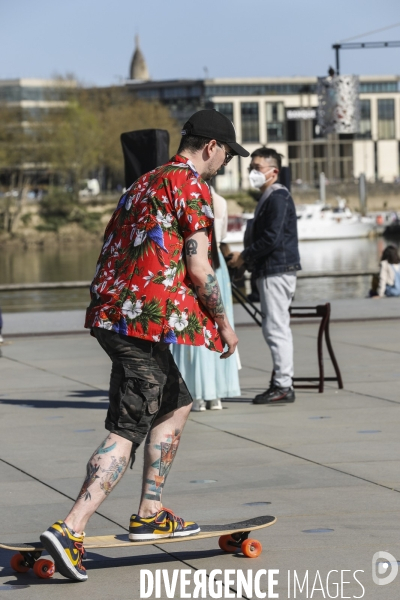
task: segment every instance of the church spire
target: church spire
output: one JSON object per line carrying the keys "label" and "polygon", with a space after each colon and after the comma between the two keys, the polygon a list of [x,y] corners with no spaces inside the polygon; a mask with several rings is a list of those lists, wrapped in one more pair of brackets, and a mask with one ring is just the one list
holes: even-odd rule
{"label": "church spire", "polygon": [[145,59],[140,48],[139,41],[139,35],[135,35],[135,50],[132,59],[130,67],[130,80],[139,80],[146,81],[150,80],[150,76],[148,70]]}

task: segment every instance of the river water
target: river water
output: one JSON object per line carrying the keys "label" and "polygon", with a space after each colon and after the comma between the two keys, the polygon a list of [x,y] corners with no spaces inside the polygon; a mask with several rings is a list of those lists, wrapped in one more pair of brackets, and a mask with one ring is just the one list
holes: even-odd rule
{"label": "river water", "polygon": [[[100,249],[100,245],[86,248],[27,249],[29,250],[5,249],[0,250],[0,284],[91,280]],[[378,270],[380,256],[388,242],[382,238],[346,240],[303,242],[299,244],[303,271]],[[82,309],[87,306],[89,298],[88,290],[83,289],[75,290],[53,290],[14,292],[0,292],[0,302],[3,312],[9,312]],[[355,278],[325,278],[298,280],[296,300],[303,302],[325,302],[341,298],[362,298],[366,296],[370,287],[370,277],[357,277]]]}

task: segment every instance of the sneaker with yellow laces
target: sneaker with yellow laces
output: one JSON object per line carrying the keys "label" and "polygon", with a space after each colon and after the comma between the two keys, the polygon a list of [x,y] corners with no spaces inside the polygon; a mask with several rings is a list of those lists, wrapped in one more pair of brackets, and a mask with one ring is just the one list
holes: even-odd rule
{"label": "sneaker with yellow laces", "polygon": [[84,581],[88,578],[85,567],[82,564],[85,552],[83,545],[84,535],[79,535],[74,532],[62,521],[59,521],[54,524],[41,535],[40,539],[44,547],[54,560],[57,569],[63,576],[76,581]]}
{"label": "sneaker with yellow laces", "polygon": [[138,541],[172,537],[181,537],[193,535],[200,531],[200,527],[194,522],[185,522],[182,518],[178,517],[170,510],[163,507],[160,511],[149,517],[143,518],[136,514],[131,515],[129,530],[129,539],[132,541]]}

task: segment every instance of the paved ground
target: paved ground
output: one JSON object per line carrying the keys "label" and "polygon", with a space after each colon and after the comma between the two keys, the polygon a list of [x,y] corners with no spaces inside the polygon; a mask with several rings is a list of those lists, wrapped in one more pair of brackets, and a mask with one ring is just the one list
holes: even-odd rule
{"label": "paved ground", "polygon": [[[391,585],[374,585],[371,572],[372,556],[379,551],[389,552],[400,561],[399,514],[400,501],[399,404],[400,357],[399,320],[335,323],[332,327],[332,339],[346,387],[339,392],[332,383],[322,395],[314,391],[298,390],[296,403],[289,406],[253,406],[249,399],[267,386],[271,365],[259,328],[246,326],[239,327],[242,397],[224,402],[224,410],[191,414],[164,496],[164,503],[185,517],[208,523],[228,522],[263,514],[277,515],[277,524],[256,534],[264,547],[263,555],[254,560],[222,553],[213,539],[154,547],[91,552],[87,565],[90,580],[77,588],[57,574],[53,580],[37,580],[31,571],[17,576],[9,566],[10,553],[0,550],[0,598],[27,599],[69,599],[72,593],[91,599],[139,599],[140,569],[192,570],[232,569],[234,583],[239,570],[279,569],[275,591],[282,598],[362,597],[372,600],[399,600],[400,575]],[[107,404],[108,360],[89,335],[76,334],[35,337],[10,337],[1,349],[0,372],[0,541],[32,541],[54,520],[63,518],[83,479],[86,460],[104,436],[103,423]],[[126,531],[130,514],[136,509],[139,497],[141,453],[135,465],[99,510],[86,530],[89,535]],[[315,324],[294,324],[296,375],[316,374]],[[293,591],[294,570],[301,585],[308,571],[308,592]],[[220,594],[208,593],[206,597],[228,597],[225,586]],[[260,588],[267,592],[267,579],[262,575]],[[178,587],[171,597],[184,598]],[[327,371],[331,373],[329,358],[325,360]],[[162,587],[161,599],[168,597]],[[397,568],[396,562],[387,571]],[[291,583],[288,591],[288,571]]]}

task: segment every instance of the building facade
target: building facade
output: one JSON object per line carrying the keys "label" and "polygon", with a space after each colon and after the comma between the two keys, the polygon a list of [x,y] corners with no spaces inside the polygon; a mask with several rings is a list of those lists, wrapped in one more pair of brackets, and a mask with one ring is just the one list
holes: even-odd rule
{"label": "building facade", "polygon": [[[392,182],[399,177],[400,111],[399,76],[360,76],[360,111],[361,115],[359,132],[355,134],[322,134],[317,123],[317,77],[182,80],[136,82],[128,81],[126,85],[139,98],[159,101],[169,107],[173,116],[182,124],[194,112],[202,108],[215,108],[231,119],[235,125],[238,141],[251,152],[261,145],[272,146],[283,155],[283,165],[290,166],[292,180],[313,185],[318,182],[320,171],[324,172],[329,182],[352,181],[364,172],[369,181]],[[218,189],[223,190],[236,190],[248,187],[247,170],[250,159],[233,159],[218,178]]]}
{"label": "building facade", "polygon": [[70,79],[25,79],[0,80],[0,104],[21,109],[21,115],[24,121],[35,121],[40,117],[41,111],[53,109],[62,108],[67,105],[69,90],[77,88],[77,81]]}
{"label": "building facade", "polygon": [[[34,148],[36,143],[34,133],[44,113],[63,110],[67,107],[71,90],[77,89],[77,82],[71,79],[38,79],[18,78],[20,79],[0,80],[0,110],[2,106],[12,109],[11,113],[4,116],[0,128],[0,143],[6,143],[11,144],[7,153],[17,161],[7,165],[0,163],[0,186],[15,187],[16,183],[22,172],[29,177],[32,184],[48,182],[48,166],[38,163],[27,158],[22,161],[16,158],[14,150],[18,147],[27,148]],[[7,129],[9,133],[20,132],[26,135],[23,147],[18,136],[12,141],[1,140]]]}

